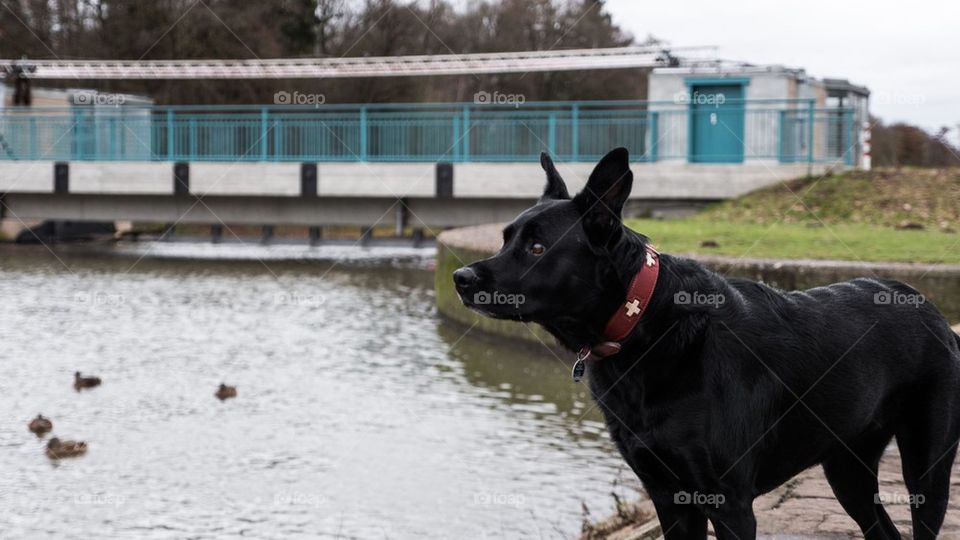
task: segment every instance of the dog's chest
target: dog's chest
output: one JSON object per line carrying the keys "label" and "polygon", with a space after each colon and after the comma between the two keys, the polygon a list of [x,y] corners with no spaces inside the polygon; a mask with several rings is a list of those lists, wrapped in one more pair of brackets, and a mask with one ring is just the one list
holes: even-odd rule
{"label": "dog's chest", "polygon": [[706,467],[710,459],[702,440],[709,423],[709,407],[704,407],[700,400],[695,398],[662,400],[657,397],[657,392],[645,387],[640,381],[626,377],[605,377],[601,375],[590,380],[595,399],[604,415],[611,438],[624,458],[639,475],[644,482],[655,482],[661,485],[672,485],[680,477],[688,477],[688,469],[692,464],[696,468]]}
{"label": "dog's chest", "polygon": [[662,489],[679,488],[689,484],[696,475],[694,471],[704,471],[710,468],[710,458],[701,440],[685,429],[679,429],[680,424],[669,422],[663,423],[642,415],[630,415],[625,412],[615,413],[608,409],[605,413],[609,433],[624,459],[648,487],[657,487]]}

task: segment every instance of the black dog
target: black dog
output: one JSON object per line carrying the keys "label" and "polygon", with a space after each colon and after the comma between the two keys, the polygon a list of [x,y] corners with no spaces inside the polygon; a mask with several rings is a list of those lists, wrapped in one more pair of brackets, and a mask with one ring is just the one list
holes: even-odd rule
{"label": "black dog", "polygon": [[[798,292],[783,292],[750,280],[725,278],[688,259],[655,253],[647,238],[622,226],[621,211],[633,185],[626,149],[609,152],[594,169],[584,190],[571,199],[549,156],[540,158],[548,180],[542,199],[503,230],[504,244],[498,255],[455,271],[455,287],[466,305],[492,317],[537,322],[584,359],[592,391],[619,451],[642,481],[656,508],[666,539],[705,538],[709,518],[719,539],[748,540],[757,535],[752,501],[810,467],[821,463],[838,500],[868,538],[901,538],[878,498],[877,463],[894,435],[900,448],[916,539],[936,538],[948,504],[950,476],[960,433],[960,342],[940,313],[915,290],[897,281],[859,279]],[[505,294],[524,301],[497,303]]]}

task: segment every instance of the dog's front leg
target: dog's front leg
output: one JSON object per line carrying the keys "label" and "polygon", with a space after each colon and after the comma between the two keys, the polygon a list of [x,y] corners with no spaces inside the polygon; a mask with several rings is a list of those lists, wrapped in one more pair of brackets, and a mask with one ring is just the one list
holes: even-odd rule
{"label": "dog's front leg", "polygon": [[654,491],[648,489],[649,496],[654,504],[665,540],[704,540],[707,536],[707,517],[698,507],[685,500],[675,492]]}
{"label": "dog's front leg", "polygon": [[756,540],[756,521],[752,506],[752,500],[733,500],[729,499],[709,511],[709,517],[718,540]]}

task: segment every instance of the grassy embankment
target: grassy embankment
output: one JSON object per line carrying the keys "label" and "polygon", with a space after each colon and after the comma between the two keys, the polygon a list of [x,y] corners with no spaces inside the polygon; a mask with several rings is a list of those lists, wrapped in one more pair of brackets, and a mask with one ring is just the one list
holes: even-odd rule
{"label": "grassy embankment", "polygon": [[865,172],[854,171],[828,177],[796,180],[752,193],[737,199],[720,203],[686,219],[665,221],[645,219],[628,220],[631,227],[646,234],[661,249],[676,253],[723,255],[737,257],[819,259],[940,263],[960,263],[960,169],[939,170],[904,169]]}

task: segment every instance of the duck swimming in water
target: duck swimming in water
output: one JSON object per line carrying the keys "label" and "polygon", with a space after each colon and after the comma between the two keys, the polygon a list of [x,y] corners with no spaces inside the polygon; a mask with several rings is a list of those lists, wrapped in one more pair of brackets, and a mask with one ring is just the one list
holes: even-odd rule
{"label": "duck swimming in water", "polygon": [[52,421],[38,413],[37,417],[30,421],[29,426],[29,430],[39,436],[41,436],[52,430]]}
{"label": "duck swimming in water", "polygon": [[218,399],[223,400],[230,398],[234,398],[237,396],[237,392],[236,387],[228,385],[221,383],[215,395]]}
{"label": "duck swimming in water", "polygon": [[87,444],[82,441],[62,441],[58,438],[54,437],[48,443],[46,450],[47,456],[52,459],[58,459],[68,457],[75,457],[85,454],[87,450]]}
{"label": "duck swimming in water", "polygon": [[99,377],[91,376],[86,377],[82,376],[78,370],[75,374],[74,388],[78,391],[82,389],[88,388],[92,388],[100,385],[102,381]]}

